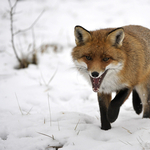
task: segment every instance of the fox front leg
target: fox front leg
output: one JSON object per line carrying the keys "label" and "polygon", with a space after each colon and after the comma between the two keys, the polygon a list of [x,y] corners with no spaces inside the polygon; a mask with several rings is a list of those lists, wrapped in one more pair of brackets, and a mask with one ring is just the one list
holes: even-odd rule
{"label": "fox front leg", "polygon": [[143,105],[142,107],[141,97],[140,99],[139,95],[135,89],[133,91],[132,97],[133,107],[136,113],[139,114],[142,112],[142,109]]}
{"label": "fox front leg", "polygon": [[101,119],[101,129],[106,130],[110,129],[111,127],[110,123],[107,118],[107,113],[109,104],[111,100],[111,94],[108,94],[98,93],[98,99],[100,111]]}
{"label": "fox front leg", "polygon": [[115,97],[110,103],[109,108],[108,106],[108,111],[107,118],[108,116],[108,121],[112,123],[113,122],[118,118],[118,116],[120,109],[121,106],[128,97],[130,95],[131,91],[131,89],[127,88],[124,89],[119,91],[117,95]]}

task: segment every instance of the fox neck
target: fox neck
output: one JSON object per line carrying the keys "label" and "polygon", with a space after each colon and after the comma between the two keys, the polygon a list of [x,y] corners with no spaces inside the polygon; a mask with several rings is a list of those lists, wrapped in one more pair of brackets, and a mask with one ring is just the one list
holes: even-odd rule
{"label": "fox neck", "polygon": [[127,87],[127,84],[122,84],[121,81],[120,77],[118,76],[119,72],[116,72],[110,69],[109,69],[103,81],[99,90],[100,93],[108,93],[106,94],[111,93],[117,91],[123,88]]}

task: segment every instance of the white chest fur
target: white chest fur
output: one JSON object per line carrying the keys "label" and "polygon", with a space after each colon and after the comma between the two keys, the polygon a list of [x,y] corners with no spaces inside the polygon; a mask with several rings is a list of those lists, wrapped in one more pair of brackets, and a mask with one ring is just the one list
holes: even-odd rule
{"label": "white chest fur", "polygon": [[101,84],[99,92],[100,90],[100,92],[109,93],[114,92],[123,88],[127,86],[126,84],[121,84],[120,82],[120,78],[119,73],[122,68],[123,64],[121,63],[119,63],[116,65],[111,64],[106,67],[106,68],[108,71],[106,75],[103,80],[102,84]]}

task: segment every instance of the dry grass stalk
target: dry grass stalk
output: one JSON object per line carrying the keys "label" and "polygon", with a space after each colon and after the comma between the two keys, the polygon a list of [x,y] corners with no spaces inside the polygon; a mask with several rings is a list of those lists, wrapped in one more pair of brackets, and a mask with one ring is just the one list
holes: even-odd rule
{"label": "dry grass stalk", "polygon": [[[46,147],[46,149],[53,148],[55,148],[57,150],[59,150],[57,149],[64,147],[62,146],[64,145],[59,142],[58,146],[50,146]],[[54,141],[55,139],[53,135],[51,136],[48,135],[43,133],[37,132],[39,134],[52,138]]]}
{"label": "dry grass stalk", "polygon": [[39,134],[52,138],[54,141],[55,139],[53,135],[51,136],[48,135],[43,133],[37,132]]}
{"label": "dry grass stalk", "polygon": [[42,54],[43,53],[47,52],[49,48],[52,48],[53,50],[53,52],[58,53],[56,52],[61,52],[63,48],[61,45],[57,44],[51,44],[47,43],[49,44],[43,44],[40,46],[40,50]]}
{"label": "dry grass stalk", "polygon": [[17,101],[19,109],[22,115],[24,115],[22,111],[21,107],[18,100],[17,94],[15,92],[15,94]]}
{"label": "dry grass stalk", "polygon": [[128,133],[132,134],[129,130],[123,127],[121,128],[125,129]]}
{"label": "dry grass stalk", "polygon": [[52,126],[51,117],[51,111],[49,98],[50,97],[48,93],[48,103],[49,109],[50,121],[50,126]]}
{"label": "dry grass stalk", "polygon": [[74,129],[75,130],[76,130],[80,121],[80,119],[79,119]]}

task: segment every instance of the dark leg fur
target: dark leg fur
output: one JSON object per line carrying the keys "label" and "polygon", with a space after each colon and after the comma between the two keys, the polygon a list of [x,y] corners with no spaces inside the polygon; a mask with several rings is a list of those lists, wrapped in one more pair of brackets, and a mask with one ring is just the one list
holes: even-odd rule
{"label": "dark leg fur", "polygon": [[137,90],[133,90],[133,95],[132,99],[133,103],[133,107],[136,113],[139,114],[142,112],[142,105],[141,100],[137,92],[135,91]]}
{"label": "dark leg fur", "polygon": [[147,103],[144,107],[143,119],[144,118],[150,118],[150,89],[148,89],[148,92]]}
{"label": "dark leg fur", "polygon": [[100,93],[98,93],[98,99],[100,111],[101,119],[101,129],[106,130],[110,129],[111,127],[111,126],[107,118],[107,112],[109,103],[111,99],[111,95],[104,94]]}
{"label": "dark leg fur", "polygon": [[108,121],[112,123],[113,122],[118,118],[118,116],[120,109],[121,106],[128,97],[131,92],[131,89],[126,88],[124,89],[119,91],[118,93],[115,97],[111,102],[108,109]]}

